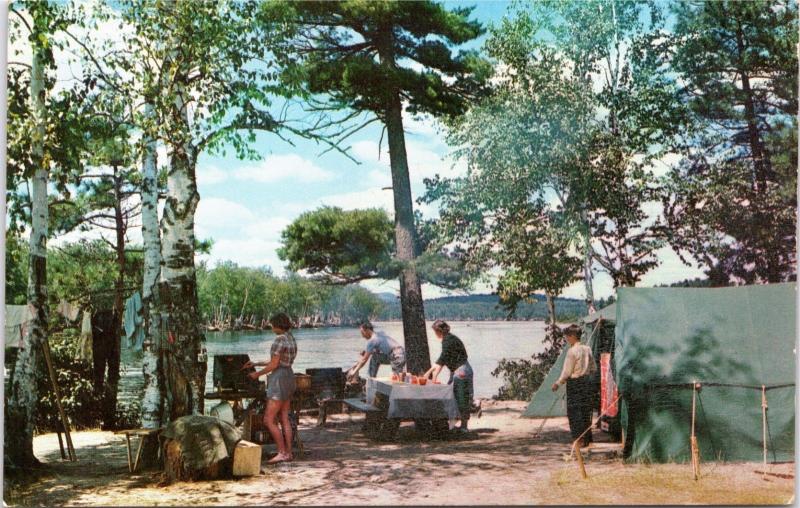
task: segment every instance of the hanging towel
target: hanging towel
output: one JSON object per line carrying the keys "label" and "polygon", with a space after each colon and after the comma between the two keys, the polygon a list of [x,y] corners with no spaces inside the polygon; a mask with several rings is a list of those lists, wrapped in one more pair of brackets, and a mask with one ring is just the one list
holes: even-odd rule
{"label": "hanging towel", "polygon": [[142,311],[143,307],[140,293],[137,291],[126,301],[124,315],[124,324],[125,334],[128,340],[128,346],[133,349],[138,350],[142,349],[144,338],[143,320]]}
{"label": "hanging towel", "polygon": [[80,313],[80,307],[75,304],[62,299],[59,303],[57,307],[57,311],[69,321],[74,322],[78,317]]}
{"label": "hanging towel", "polygon": [[78,348],[76,354],[76,359],[85,361],[92,364],[93,360],[92,349],[92,337],[91,312],[87,310],[84,310],[81,326],[81,331],[78,343]]}
{"label": "hanging towel", "polygon": [[5,328],[6,346],[23,348],[23,338],[28,324],[33,318],[32,307],[25,305],[5,305]]}

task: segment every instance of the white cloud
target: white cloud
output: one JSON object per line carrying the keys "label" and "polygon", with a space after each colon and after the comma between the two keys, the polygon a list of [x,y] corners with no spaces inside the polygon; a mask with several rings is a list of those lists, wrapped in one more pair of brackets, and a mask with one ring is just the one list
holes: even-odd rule
{"label": "white cloud", "polygon": [[212,234],[218,230],[228,230],[240,228],[242,225],[254,220],[256,216],[250,209],[239,203],[230,200],[219,198],[206,198],[200,200],[195,217],[195,229],[199,238]]}
{"label": "white cloud", "polygon": [[249,236],[270,239],[279,239],[281,233],[292,221],[285,217],[275,217],[262,220],[260,220],[247,224],[242,227],[243,232]]}
{"label": "white cloud", "polygon": [[[424,178],[430,178],[437,174],[449,177],[461,176],[466,173],[466,164],[462,161],[455,161],[447,154],[447,149],[443,145],[407,139],[406,144],[410,180],[412,184],[421,183]],[[380,156],[378,150],[378,143],[371,141],[360,141],[352,145],[353,154],[369,167],[379,166],[386,174],[390,174],[390,161],[388,147],[385,143],[381,148]]]}
{"label": "white cloud", "polygon": [[331,181],[334,177],[334,173],[318,166],[314,163],[296,154],[281,154],[277,155],[269,155],[257,164],[242,166],[236,169],[233,173],[237,180],[261,183],[272,183],[290,179],[294,182],[309,183]]}
{"label": "white cloud", "polygon": [[225,181],[229,176],[229,174],[215,166],[202,166],[197,169],[197,181],[199,186],[213,185]]}
{"label": "white cloud", "polygon": [[279,274],[283,272],[283,263],[276,254],[276,249],[281,245],[277,242],[258,238],[222,238],[215,241],[210,255],[199,256],[199,258],[208,261],[212,267],[218,262],[229,260],[234,262],[241,266],[269,266],[275,272]]}
{"label": "white cloud", "polygon": [[391,215],[393,215],[394,206],[393,201],[393,195],[391,190],[382,190],[376,188],[374,189],[331,195],[321,198],[317,201],[317,205],[305,207],[310,209],[323,205],[340,207],[345,210],[361,209],[366,208],[383,208]]}

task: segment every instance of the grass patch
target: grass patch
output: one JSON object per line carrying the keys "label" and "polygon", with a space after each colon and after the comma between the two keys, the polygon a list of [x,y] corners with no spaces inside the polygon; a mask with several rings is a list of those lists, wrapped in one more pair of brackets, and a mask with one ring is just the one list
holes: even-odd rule
{"label": "grass patch", "polygon": [[664,464],[650,465],[634,464],[587,464],[588,479],[582,479],[576,465],[572,463],[567,467],[555,471],[550,478],[552,500],[545,501],[560,504],[632,504],[636,505],[659,504],[709,504],[742,505],[786,504],[792,501],[794,493],[794,481],[775,478],[763,479],[761,475],[754,472],[760,466],[756,464],[704,464],[701,468],[701,477],[696,481],[692,478],[691,465]]}

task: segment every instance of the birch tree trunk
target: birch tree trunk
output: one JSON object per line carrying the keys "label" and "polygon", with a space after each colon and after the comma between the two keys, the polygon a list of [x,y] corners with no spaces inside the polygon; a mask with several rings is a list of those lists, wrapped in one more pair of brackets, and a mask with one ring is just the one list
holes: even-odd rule
{"label": "birch tree trunk", "polygon": [[[143,357],[144,394],[141,412],[141,423],[143,428],[157,428],[161,427],[162,397],[158,362],[159,330],[157,286],[161,270],[161,244],[158,221],[157,148],[155,139],[149,135],[145,142],[145,149],[142,166],[142,186],[141,190],[142,212],[142,231],[144,247],[144,260],[142,296],[143,300],[144,327],[146,336]],[[145,107],[145,117],[150,122],[154,117],[153,105],[148,102]]]}
{"label": "birch tree trunk", "polygon": [[44,147],[46,123],[44,65],[44,57],[38,44],[34,44],[32,61],[30,90],[33,116],[35,124],[32,145],[32,157],[36,165],[31,188],[31,212],[32,224],[30,236],[30,249],[27,296],[29,308],[34,316],[27,326],[22,348],[18,353],[13,377],[10,381],[5,414],[5,461],[13,466],[24,467],[40,464],[33,453],[33,432],[39,398],[36,379],[42,365],[42,346],[47,337],[48,309],[47,305],[46,248],[49,215],[47,195],[48,173],[44,156]]}
{"label": "birch tree trunk", "polygon": [[546,298],[546,302],[548,314],[548,324],[551,328],[556,326],[555,302],[555,298],[553,294],[549,292],[545,293]]}
{"label": "birch tree trunk", "polygon": [[591,313],[594,308],[593,279],[592,265],[593,263],[593,248],[591,244],[591,228],[588,219],[587,211],[581,210],[581,221],[585,229],[583,251],[584,258],[583,269],[587,309],[587,313]]}
{"label": "birch tree trunk", "polygon": [[183,129],[182,142],[172,144],[170,156],[170,166],[167,183],[167,196],[161,224],[162,242],[162,290],[159,295],[161,305],[169,316],[166,331],[169,337],[169,344],[162,357],[162,369],[166,397],[162,423],[189,414],[202,414],[206,364],[198,362],[198,356],[204,343],[199,316],[194,258],[195,252],[194,217],[199,198],[195,177],[196,151],[190,140],[190,128],[188,112],[183,90],[177,90],[175,103],[176,119]]}

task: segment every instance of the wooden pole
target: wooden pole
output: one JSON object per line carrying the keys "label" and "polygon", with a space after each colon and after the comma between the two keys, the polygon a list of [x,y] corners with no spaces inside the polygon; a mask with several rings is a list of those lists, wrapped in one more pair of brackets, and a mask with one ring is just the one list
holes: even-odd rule
{"label": "wooden pole", "polygon": [[42,343],[43,353],[51,382],[54,392],[57,407],[60,417],[65,435],[70,461],[74,462],[77,461],[69,429],[69,425],[61,403],[56,376],[52,363],[51,358],[48,338],[46,336],[45,339]]}
{"label": "wooden pole", "polygon": [[766,389],[764,385],[762,385],[761,396],[762,420],[762,433],[763,455],[763,461],[765,475],[767,470],[767,425],[766,414],[767,408]]}
{"label": "wooden pole", "polygon": [[691,457],[693,474],[694,481],[699,479],[699,451],[695,433],[696,411],[696,399],[698,384],[699,383],[693,382],[692,405],[691,435],[690,439]]}

